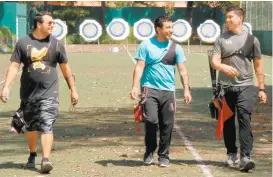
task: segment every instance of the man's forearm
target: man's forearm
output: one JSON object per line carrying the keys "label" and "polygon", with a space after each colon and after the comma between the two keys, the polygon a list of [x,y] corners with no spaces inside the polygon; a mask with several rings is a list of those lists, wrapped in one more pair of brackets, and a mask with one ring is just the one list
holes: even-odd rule
{"label": "man's forearm", "polygon": [[257,83],[259,89],[265,89],[264,76],[264,71],[262,63],[262,60],[260,59],[255,59],[254,62],[254,67],[256,75]]}
{"label": "man's forearm", "polygon": [[184,72],[180,74],[180,78],[183,88],[188,89],[189,89],[189,78],[187,72]]}
{"label": "man's forearm", "polygon": [[256,69],[256,74],[257,84],[259,89],[264,89],[265,88],[264,77],[264,73],[263,68],[260,68],[260,67]]}
{"label": "man's forearm", "polygon": [[[71,91],[75,91],[76,87],[75,86],[75,78],[70,72],[71,76],[67,77],[65,77],[67,83],[69,88]],[[69,76],[69,73],[68,74]]]}
{"label": "man's forearm", "polygon": [[139,87],[139,83],[143,73],[143,68],[136,66],[133,74],[133,82],[132,87],[137,87],[135,88]]}
{"label": "man's forearm", "polygon": [[11,64],[7,72],[6,77],[5,83],[4,86],[10,87],[10,86],[17,74],[19,69],[20,64],[16,65],[18,64]]}
{"label": "man's forearm", "polygon": [[214,54],[212,57],[211,63],[211,67],[216,70],[221,71],[222,69],[223,64],[221,62],[221,58],[219,57],[222,57],[218,54]]}
{"label": "man's forearm", "polygon": [[67,64],[62,64],[60,65],[61,67],[62,72],[65,79],[70,90],[72,91],[76,91],[75,83],[75,79],[74,75],[73,75],[71,70],[68,64],[66,63]]}

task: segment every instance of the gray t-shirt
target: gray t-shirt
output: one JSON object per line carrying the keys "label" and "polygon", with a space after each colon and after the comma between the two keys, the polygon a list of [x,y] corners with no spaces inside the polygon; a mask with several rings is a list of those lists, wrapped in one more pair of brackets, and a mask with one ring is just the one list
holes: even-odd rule
{"label": "gray t-shirt", "polygon": [[[237,69],[239,73],[239,75],[237,78],[233,78],[228,76],[222,72],[219,72],[218,79],[218,83],[223,85],[234,86],[240,86],[253,85],[253,64],[251,59],[247,58],[243,59],[236,55],[232,55],[231,57],[227,57],[236,51],[242,48],[246,42],[248,33],[244,32],[239,34],[235,34],[229,31],[224,33],[215,41],[213,53],[215,53],[220,54],[222,59],[221,63],[231,66]],[[257,38],[255,36],[254,38],[254,48],[253,55],[254,59],[259,58],[261,58],[261,55],[260,44]]]}
{"label": "gray t-shirt", "polygon": [[68,62],[65,49],[63,45],[53,36],[49,36],[44,39],[40,40],[34,38],[32,34],[29,34],[18,41],[15,48],[10,60],[13,62],[23,63],[23,69],[22,73],[21,80],[20,96],[21,100],[38,100],[53,97],[58,97],[59,93],[57,69],[56,68],[57,63],[63,63]]}

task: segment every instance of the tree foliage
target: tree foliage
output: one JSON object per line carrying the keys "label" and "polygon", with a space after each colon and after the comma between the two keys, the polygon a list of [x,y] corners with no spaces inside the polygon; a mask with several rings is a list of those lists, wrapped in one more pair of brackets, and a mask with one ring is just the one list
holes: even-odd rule
{"label": "tree foliage", "polygon": [[70,33],[74,33],[78,32],[78,29],[79,23],[83,21],[85,17],[91,16],[91,11],[85,8],[80,7],[74,8],[69,7],[65,7],[57,10],[54,10],[53,13],[54,18],[62,19],[62,20],[66,21],[66,25],[68,26],[68,30]]}
{"label": "tree foliage", "polygon": [[166,2],[164,9],[165,11],[165,15],[169,16],[170,18],[174,13],[174,6],[175,2],[171,2],[170,0],[170,2]]}
{"label": "tree foliage", "polygon": [[193,5],[198,7],[199,6],[217,7],[222,9],[225,12],[228,7],[235,6],[240,6],[240,1],[193,1]]}

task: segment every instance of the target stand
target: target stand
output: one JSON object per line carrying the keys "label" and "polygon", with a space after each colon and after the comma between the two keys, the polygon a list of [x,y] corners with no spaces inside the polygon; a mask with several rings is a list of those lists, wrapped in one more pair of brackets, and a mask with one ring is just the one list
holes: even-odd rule
{"label": "target stand", "polygon": [[217,38],[220,34],[221,31],[219,25],[217,24],[212,20],[206,20],[204,23],[200,24],[200,25],[197,29],[198,36],[199,36],[201,40],[200,41],[200,48],[202,54],[202,42],[210,44],[214,43]]}
{"label": "target stand", "polygon": [[80,36],[87,42],[90,42],[97,41],[98,46],[99,48],[99,38],[102,34],[102,28],[100,24],[97,21],[93,20],[85,20],[84,23],[83,21],[79,27]]}
{"label": "target stand", "polygon": [[188,54],[190,51],[190,43],[189,38],[191,37],[192,33],[192,28],[188,22],[184,20],[180,19],[178,20],[177,21],[173,23],[173,32],[172,39],[180,43],[187,41],[188,41]]}
{"label": "target stand", "polygon": [[[156,33],[154,28],[154,24],[150,21],[152,20],[146,19],[140,19],[140,20],[134,23],[133,32],[134,32],[134,36],[135,38],[136,39],[141,41],[146,40],[152,38],[155,34]],[[135,41],[135,50],[137,50],[137,43],[135,39]]]}
{"label": "target stand", "polygon": [[142,41],[145,40],[149,39],[155,35],[155,31],[153,23],[148,19],[142,19],[140,20],[135,23],[134,24],[134,34],[135,38]]}
{"label": "target stand", "polygon": [[[128,51],[128,37],[130,32],[129,25],[127,22],[120,18],[115,18],[117,19],[113,19],[109,25],[107,26],[106,30],[108,35],[114,40],[118,40],[118,41],[127,39],[126,40],[126,44],[127,48]],[[113,52],[117,52],[120,50],[116,48],[118,47],[114,47],[109,51]]]}

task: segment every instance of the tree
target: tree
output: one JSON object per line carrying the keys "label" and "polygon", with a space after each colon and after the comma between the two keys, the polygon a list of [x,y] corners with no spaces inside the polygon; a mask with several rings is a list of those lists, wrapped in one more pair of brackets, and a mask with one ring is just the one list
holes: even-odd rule
{"label": "tree", "polygon": [[206,6],[210,7],[215,8],[217,7],[221,9],[225,12],[228,7],[233,6],[238,6],[239,8],[240,2],[241,1],[192,1],[194,2],[193,5],[198,7],[199,6]]}
{"label": "tree", "polygon": [[105,21],[106,7],[106,1],[101,1],[101,24],[103,29],[105,29],[106,24]]}
{"label": "tree", "polygon": [[73,8],[70,7],[70,6],[67,6],[57,9],[54,10],[53,13],[54,18],[58,19],[56,18],[62,19],[66,21],[66,26],[67,24],[69,33],[76,33],[78,32],[78,28],[77,28],[84,19],[88,16],[92,16],[92,12],[89,9],[81,7]]}
{"label": "tree", "polygon": [[214,8],[219,8],[225,12],[228,7],[233,6],[238,6],[240,5],[240,1],[188,1],[187,6],[187,13],[186,18],[189,23],[192,24],[192,17],[193,7],[196,7],[205,6],[213,8],[213,10],[211,16],[212,19],[215,19],[216,15],[216,9]]}
{"label": "tree", "polygon": [[174,2],[166,2],[165,4],[164,11],[165,9],[165,14],[170,17],[173,15],[174,11]]}
{"label": "tree", "polygon": [[188,24],[192,25],[192,19],[193,7],[193,3],[195,2],[192,1],[188,1],[187,5],[186,20],[190,23]]}

